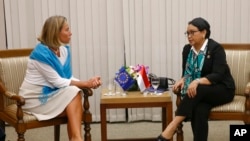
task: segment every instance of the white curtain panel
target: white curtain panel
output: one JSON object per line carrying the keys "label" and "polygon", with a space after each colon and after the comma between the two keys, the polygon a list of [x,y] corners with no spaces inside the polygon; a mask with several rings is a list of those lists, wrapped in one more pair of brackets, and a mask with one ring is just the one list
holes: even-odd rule
{"label": "white curtain panel", "polygon": [[[7,48],[19,48],[34,47],[37,42],[36,38],[40,33],[44,21],[51,15],[61,15],[66,16],[71,26],[72,34],[71,46],[73,61],[73,70],[75,77],[85,80],[95,75],[101,75],[104,84],[101,88],[94,90],[94,94],[90,99],[91,109],[93,116],[93,121],[100,121],[100,94],[102,89],[112,82],[115,74],[124,63],[124,52],[126,52],[126,65],[144,64],[149,66],[149,70],[157,75],[170,77],[179,80],[181,73],[181,54],[182,48],[187,41],[184,35],[188,21],[196,17],[203,17],[208,20],[211,26],[211,37],[221,43],[250,43],[250,1],[248,0],[149,0],[0,0],[3,9],[0,10],[0,19],[6,22],[6,29],[3,22],[0,22],[0,32],[1,40],[5,38],[7,42]],[[112,122],[119,121],[125,121],[128,113],[128,121],[145,120],[161,121],[161,108],[135,108],[133,109],[128,109],[127,114],[125,109],[112,109],[107,112],[107,119]],[[175,101],[175,96],[172,94],[173,101]],[[5,28],[7,34],[3,33]],[[173,102],[174,108],[175,112],[175,102]],[[5,14],[5,19],[1,16]]]}
{"label": "white curtain panel", "polygon": [[[174,56],[178,56],[179,52],[176,51],[174,52],[171,51],[171,46],[168,46],[168,41],[171,40],[170,36],[171,32],[168,32],[167,27],[168,16],[166,11],[167,11],[167,0],[123,0],[123,8],[124,30],[124,34],[126,51],[127,63],[129,65],[143,64],[149,66],[149,71],[159,76],[170,76],[170,73],[174,66],[169,62]],[[128,110],[128,121],[142,120],[146,120],[161,121],[161,108],[134,108]],[[180,57],[175,59],[180,60]]]}
{"label": "white curtain panel", "polygon": [[[85,46],[85,51],[89,49],[86,48],[96,48],[95,52],[86,54],[86,57],[95,56],[95,58],[91,58],[91,60],[97,60],[87,66],[95,66],[99,69],[97,74],[101,75],[103,81],[103,85],[100,89],[96,90],[94,98],[92,99],[94,104],[90,105],[93,107],[91,111],[95,113],[93,117],[96,121],[100,121],[100,95],[101,89],[106,88],[108,84],[113,82],[113,77],[114,79],[115,74],[122,65],[124,61],[123,53],[124,51],[124,46],[122,16],[122,8],[121,1],[114,0],[100,1],[102,0],[96,1],[85,1],[86,8],[82,8],[85,10],[85,18],[78,18],[78,20],[85,19],[84,24],[88,23],[89,27],[85,27],[87,31],[82,33],[90,38],[85,42],[88,43],[89,41],[89,44]],[[126,114],[124,109],[111,109],[113,110],[108,110],[107,115],[107,120],[112,121],[126,121]],[[87,7],[92,8],[87,11]]]}
{"label": "white curtain panel", "polygon": [[4,5],[3,0],[0,0],[0,48],[1,50],[6,48],[6,42],[5,27],[5,22],[4,9]]}

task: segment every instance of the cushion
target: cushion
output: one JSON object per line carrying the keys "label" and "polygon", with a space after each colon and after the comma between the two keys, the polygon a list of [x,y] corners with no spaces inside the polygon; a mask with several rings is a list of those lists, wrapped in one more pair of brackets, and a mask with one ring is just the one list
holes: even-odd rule
{"label": "cushion", "polygon": [[235,81],[236,87],[236,94],[233,101],[229,103],[219,106],[213,108],[212,111],[215,112],[244,112],[245,110],[245,103],[246,99],[244,95],[245,88],[248,82],[250,82],[250,77],[249,79],[250,71],[250,51],[242,50],[224,50],[226,51],[227,61],[231,70],[232,75]]}
{"label": "cushion", "polygon": [[243,96],[237,95],[233,98],[235,99],[231,102],[220,106],[215,107],[210,111],[215,112],[244,112],[245,110],[245,104],[246,98]]}
{"label": "cushion", "polygon": [[[15,93],[18,94],[19,90],[20,87],[22,83],[26,72],[28,59],[28,56],[24,56],[26,57],[20,57],[4,58],[0,58],[0,79],[1,81],[5,86],[7,90]],[[4,106],[14,103],[14,101],[8,99],[7,101],[5,98],[5,102],[6,102]],[[11,81],[14,80],[16,81]]]}
{"label": "cushion", "polygon": [[250,51],[248,50],[226,50],[227,60],[228,63],[231,70],[232,75],[235,81],[236,87],[236,94],[239,95],[244,95],[244,93],[247,83],[250,82],[250,60]]}

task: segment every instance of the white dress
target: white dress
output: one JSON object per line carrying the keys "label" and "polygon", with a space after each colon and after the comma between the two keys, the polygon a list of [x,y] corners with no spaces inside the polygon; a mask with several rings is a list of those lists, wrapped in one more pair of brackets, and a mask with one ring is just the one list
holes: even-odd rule
{"label": "white dress", "polygon": [[[71,80],[79,80],[72,77],[71,79],[62,78],[53,68],[46,64],[39,62],[35,60],[29,59],[26,72],[26,75],[18,93],[25,98],[25,105],[22,107],[25,112],[32,114],[39,120],[47,120],[55,117],[62,113],[75,96],[80,92],[83,93],[78,87],[74,86],[70,86]],[[47,100],[46,102],[41,102],[40,99],[42,95],[42,90],[44,85],[58,88]],[[63,46],[60,47],[60,56],[58,58],[62,64],[64,64],[68,54],[67,49]]]}

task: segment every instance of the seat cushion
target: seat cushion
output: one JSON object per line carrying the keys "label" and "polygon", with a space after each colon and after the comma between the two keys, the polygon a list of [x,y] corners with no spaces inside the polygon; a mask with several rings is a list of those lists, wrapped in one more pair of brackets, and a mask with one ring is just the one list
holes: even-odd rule
{"label": "seat cushion", "polygon": [[229,103],[215,107],[212,110],[212,112],[244,112],[245,110],[245,104],[246,98],[243,96],[237,95],[235,96],[233,101]]}

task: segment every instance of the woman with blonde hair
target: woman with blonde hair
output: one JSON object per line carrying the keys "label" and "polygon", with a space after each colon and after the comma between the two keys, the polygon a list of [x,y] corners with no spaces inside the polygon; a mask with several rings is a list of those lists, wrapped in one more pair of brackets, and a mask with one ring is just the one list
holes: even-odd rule
{"label": "woman with blonde hair", "polygon": [[72,34],[70,30],[69,25],[65,17],[61,16],[51,16],[44,23],[40,37],[37,39],[40,41],[36,46],[30,55],[27,67],[26,75],[22,84],[20,88],[20,95],[24,97],[26,102],[22,109],[26,112],[32,114],[40,121],[45,120],[51,119],[58,116],[67,116],[68,120],[67,128],[68,130],[68,136],[70,141],[83,141],[82,135],[82,131],[81,127],[83,110],[82,105],[82,93],[81,88],[98,88],[101,84],[101,80],[99,76],[95,76],[86,81],[82,81],[78,79],[73,77],[72,73],[71,62],[71,58],[70,47],[67,45],[70,41]]}

